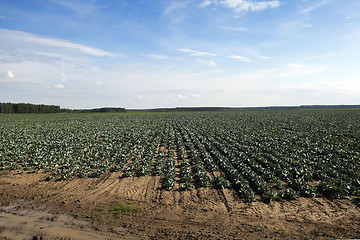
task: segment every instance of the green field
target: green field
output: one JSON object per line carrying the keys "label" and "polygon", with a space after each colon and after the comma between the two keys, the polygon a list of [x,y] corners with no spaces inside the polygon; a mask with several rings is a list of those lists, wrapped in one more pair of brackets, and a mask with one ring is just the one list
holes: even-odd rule
{"label": "green field", "polygon": [[[307,197],[322,196],[332,198],[341,198],[351,196],[360,196],[360,110],[312,110],[280,111],[271,111],[180,112],[156,113],[78,114],[0,114],[0,171],[15,170],[17,174],[28,174],[39,173],[44,175],[44,181],[62,181],[85,177],[98,178],[118,171],[122,177],[136,177],[146,175],[161,175],[162,187],[167,190],[184,190],[203,187],[226,188],[234,189],[241,197],[252,200],[259,199],[267,201],[272,200],[293,199],[299,196]],[[178,189],[173,188],[177,182],[181,185]]]}

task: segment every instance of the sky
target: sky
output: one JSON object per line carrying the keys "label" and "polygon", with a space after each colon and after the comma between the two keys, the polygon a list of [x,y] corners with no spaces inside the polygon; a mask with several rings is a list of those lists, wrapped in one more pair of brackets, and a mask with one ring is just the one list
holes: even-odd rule
{"label": "sky", "polygon": [[105,107],[123,107],[130,109],[169,107],[180,107],[213,106],[236,107],[323,104],[360,104],[360,0],[150,0],[1,0],[0,5],[0,102],[12,102],[59,105],[63,108],[79,109]]}

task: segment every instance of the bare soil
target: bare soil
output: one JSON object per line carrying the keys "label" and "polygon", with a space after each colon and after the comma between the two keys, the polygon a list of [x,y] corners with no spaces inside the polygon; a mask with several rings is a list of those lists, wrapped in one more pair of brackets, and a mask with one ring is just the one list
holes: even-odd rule
{"label": "bare soil", "polygon": [[[0,181],[0,239],[208,239],[351,239],[360,238],[360,199],[356,198],[332,200],[323,198],[300,198],[296,200],[265,203],[260,201],[248,202],[236,195],[232,189],[217,190],[212,188],[203,188],[184,191],[180,191],[177,186],[175,190],[169,191],[161,189],[161,178],[152,176],[122,178],[120,173],[112,173],[100,178],[88,178],[82,179],[76,178],[66,181],[44,181],[45,175],[41,173],[19,174],[15,171],[1,172]],[[126,213],[111,211],[120,203],[133,206],[135,210]]]}

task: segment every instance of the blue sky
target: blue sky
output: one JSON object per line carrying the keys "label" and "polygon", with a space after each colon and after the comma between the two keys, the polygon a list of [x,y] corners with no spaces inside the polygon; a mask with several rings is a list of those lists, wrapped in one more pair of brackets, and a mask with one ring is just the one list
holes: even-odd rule
{"label": "blue sky", "polygon": [[360,1],[356,0],[284,0],[272,1],[258,0],[105,0],[2,0],[0,4],[0,102],[23,102],[59,105],[66,108],[91,108],[108,106],[131,108],[146,108],[188,106],[263,106],[317,104],[360,104]]}

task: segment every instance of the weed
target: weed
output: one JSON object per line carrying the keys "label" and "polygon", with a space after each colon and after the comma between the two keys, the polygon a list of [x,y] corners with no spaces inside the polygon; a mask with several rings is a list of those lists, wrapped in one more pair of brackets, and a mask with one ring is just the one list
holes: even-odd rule
{"label": "weed", "polygon": [[109,212],[113,214],[116,217],[120,217],[122,213],[127,213],[139,211],[139,209],[133,206],[127,204],[121,203],[116,204],[118,205],[112,206],[109,210]]}
{"label": "weed", "polygon": [[103,213],[101,212],[93,212],[91,215],[91,219],[97,220],[98,221],[102,221],[103,219],[102,220]]}
{"label": "weed", "polygon": [[79,212],[73,213],[74,216],[78,218],[88,218],[88,215],[84,212],[83,211]]}

